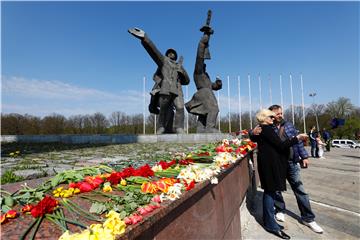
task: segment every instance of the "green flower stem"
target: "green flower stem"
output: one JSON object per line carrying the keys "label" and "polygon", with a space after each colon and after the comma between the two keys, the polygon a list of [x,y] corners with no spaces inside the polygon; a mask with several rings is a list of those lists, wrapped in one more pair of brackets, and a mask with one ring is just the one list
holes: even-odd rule
{"label": "green flower stem", "polygon": [[[60,217],[65,218],[65,217],[63,209],[58,210],[60,211]],[[68,229],[66,222],[67,221],[62,221],[64,225],[65,229]]]}
{"label": "green flower stem", "polygon": [[95,190],[91,192],[91,195],[99,195],[104,196],[110,198],[112,197],[111,194],[107,194],[103,192],[98,190]]}
{"label": "green flower stem", "polygon": [[[55,210],[54,213],[55,215],[61,218],[63,218],[66,216],[63,216],[62,211],[62,210],[63,209],[59,208]],[[57,224],[63,228],[67,228],[66,226],[66,222],[62,220],[58,220],[56,221],[60,224]]]}
{"label": "green flower stem", "polygon": [[83,214],[87,216],[93,220],[100,222],[102,222],[102,219],[100,219],[96,216],[92,214],[91,214],[84,210],[78,205],[72,201],[71,200],[67,200],[67,202],[70,206],[79,211]]}
{"label": "green flower stem", "polygon": [[87,228],[88,227],[78,222],[65,218],[61,218],[57,216],[49,214],[44,215],[47,216],[49,216],[55,219],[63,220],[69,223],[79,226],[83,228]]}
{"label": "green flower stem", "polygon": [[37,222],[39,219],[35,219],[37,220],[34,220],[31,224],[26,230],[20,237],[19,239],[22,240],[24,240],[26,236],[28,233]]}
{"label": "green flower stem", "polygon": [[4,193],[11,196],[11,193],[8,192],[0,189],[0,193]]}
{"label": "green flower stem", "polygon": [[98,168],[101,169],[105,170],[106,172],[110,172],[114,171],[112,168],[104,165],[99,165]]}
{"label": "green flower stem", "polygon": [[35,228],[30,238],[32,240],[34,239],[37,232],[42,221],[44,217],[45,216],[42,216],[39,218],[38,219],[35,226],[33,227]]}
{"label": "green flower stem", "polygon": [[80,198],[86,199],[92,201],[98,202],[100,200],[97,200],[87,196],[80,196]]}
{"label": "green flower stem", "polygon": [[99,222],[103,222],[100,219],[93,215],[86,212],[77,205],[69,200],[65,200],[65,198],[62,203],[65,206],[70,210],[82,216],[87,219]]}
{"label": "green flower stem", "polygon": [[60,227],[63,231],[64,232],[67,230],[69,230],[63,226],[61,222],[60,224],[60,221],[56,220],[49,216],[46,216],[46,220],[47,219]]}

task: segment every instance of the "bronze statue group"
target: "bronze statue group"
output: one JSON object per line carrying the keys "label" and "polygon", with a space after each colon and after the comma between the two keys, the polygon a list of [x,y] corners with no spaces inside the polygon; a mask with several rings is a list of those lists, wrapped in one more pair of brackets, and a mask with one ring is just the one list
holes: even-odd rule
{"label": "bronze statue group", "polygon": [[158,67],[153,77],[154,85],[150,93],[151,97],[149,108],[150,113],[158,114],[157,130],[157,134],[171,133],[184,134],[184,106],[190,114],[198,115],[197,126],[197,133],[218,133],[219,131],[215,127],[219,110],[216,98],[213,92],[222,89],[222,81],[217,78],[215,82],[212,82],[206,70],[205,60],[210,59],[209,48],[209,43],[210,37],[214,32],[210,26],[211,12],[209,9],[206,23],[200,30],[203,34],[198,45],[194,74],[194,79],[197,90],[190,101],[184,104],[182,85],[188,85],[190,81],[188,74],[182,65],[183,61],[182,55],[178,60],[177,52],[173,49],[168,49],[164,55],[160,52],[144,31],[138,28],[129,29],[128,32],[140,40],[142,45]]}

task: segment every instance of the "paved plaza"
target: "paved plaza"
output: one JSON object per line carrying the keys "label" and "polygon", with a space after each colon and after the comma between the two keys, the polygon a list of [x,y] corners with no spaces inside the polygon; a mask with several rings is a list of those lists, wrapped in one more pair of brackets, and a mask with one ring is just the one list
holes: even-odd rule
{"label": "paved plaza", "polygon": [[[300,223],[299,211],[297,205],[294,195],[289,185],[287,186],[288,190],[283,194],[287,207],[287,211],[285,217],[285,223],[281,223],[285,228],[285,232],[293,239],[360,239],[360,191],[359,187],[360,175],[360,149],[332,149],[324,154],[325,159],[320,159],[310,158],[311,164],[308,168],[301,171],[302,180],[306,190],[310,197],[312,208],[316,216],[316,221],[324,230],[324,234],[318,234],[313,232],[306,226]],[[256,199],[253,210],[249,211],[247,207],[244,207],[245,213],[242,222],[245,226],[243,233],[243,239],[280,239],[275,236],[266,232],[259,223],[262,223],[262,191],[259,187],[256,194]]]}

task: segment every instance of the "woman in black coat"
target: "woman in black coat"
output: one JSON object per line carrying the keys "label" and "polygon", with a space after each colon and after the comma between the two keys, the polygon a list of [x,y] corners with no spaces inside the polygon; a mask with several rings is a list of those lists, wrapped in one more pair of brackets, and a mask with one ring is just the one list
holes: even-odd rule
{"label": "woman in black coat", "polygon": [[261,126],[262,130],[259,136],[257,136],[256,140],[258,144],[258,169],[261,185],[264,190],[263,199],[263,220],[265,229],[270,232],[284,239],[289,239],[290,237],[282,231],[280,226],[275,220],[274,200],[276,191],[286,191],[286,181],[287,161],[290,151],[290,146],[297,144],[299,140],[306,138],[307,134],[300,134],[297,136],[293,136],[283,142],[274,130],[273,126],[274,112],[263,108],[256,116]]}

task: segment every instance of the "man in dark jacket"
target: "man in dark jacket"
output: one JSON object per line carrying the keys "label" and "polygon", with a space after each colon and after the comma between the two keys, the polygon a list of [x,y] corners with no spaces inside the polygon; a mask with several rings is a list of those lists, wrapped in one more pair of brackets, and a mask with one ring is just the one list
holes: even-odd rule
{"label": "man in dark jacket", "polygon": [[213,83],[212,83],[208,74],[206,71],[206,65],[204,62],[206,58],[205,51],[208,47],[209,39],[213,31],[210,27],[209,30],[205,32],[202,38],[200,39],[197,51],[196,61],[194,73],[194,79],[197,89],[197,91],[189,102],[185,104],[186,108],[188,112],[198,116],[197,133],[217,133],[219,132],[215,127],[218,114],[219,110],[216,98],[213,92],[214,89],[216,91],[222,89],[222,82],[219,78]]}
{"label": "man in dark jacket", "polygon": [[[172,132],[172,126],[168,126],[168,122],[172,121],[173,107],[176,111],[175,116],[175,125],[176,133],[184,133],[184,102],[182,89],[182,85],[188,85],[190,81],[189,77],[182,65],[182,58],[181,56],[179,62],[176,62],[177,58],[177,52],[173,49],[168,49],[163,56],[143,30],[136,28],[127,30],[129,33],[141,40],[141,43],[145,49],[157,65],[158,67],[154,75],[153,79],[155,83],[151,93],[152,98],[149,107],[150,112],[155,114],[159,113],[158,126],[157,134],[161,134],[167,132]],[[159,105],[160,111],[158,108]]]}
{"label": "man in dark jacket", "polygon": [[[287,171],[287,175],[286,177],[295,195],[301,215],[302,220],[304,224],[311,228],[314,232],[318,233],[322,233],[323,229],[315,222],[315,215],[312,210],[311,207],[308,194],[306,193],[302,182],[300,176],[300,161],[302,166],[302,167],[306,168],[309,164],[308,155],[307,151],[305,150],[303,142],[299,142],[298,144],[292,146],[289,156]],[[283,119],[283,114],[281,106],[277,105],[273,105],[268,108],[275,113],[274,129],[279,135],[281,139],[285,139],[295,135],[299,132],[298,131],[293,124]],[[284,211],[285,209],[285,203],[283,198],[281,192],[277,192],[275,205],[277,213],[275,218],[279,221],[285,221]],[[251,132],[250,130],[250,135],[258,135],[261,131],[261,127],[255,127]]]}
{"label": "man in dark jacket", "polygon": [[319,158],[319,148],[316,139],[317,134],[316,127],[314,126],[312,126],[308,134],[309,135],[309,139],[311,147],[311,156],[314,158]]}
{"label": "man in dark jacket", "polygon": [[325,129],[327,128],[323,128],[323,130],[322,135],[324,140],[326,144],[326,150],[329,151],[330,151],[330,148],[331,134],[329,133],[330,132]]}

